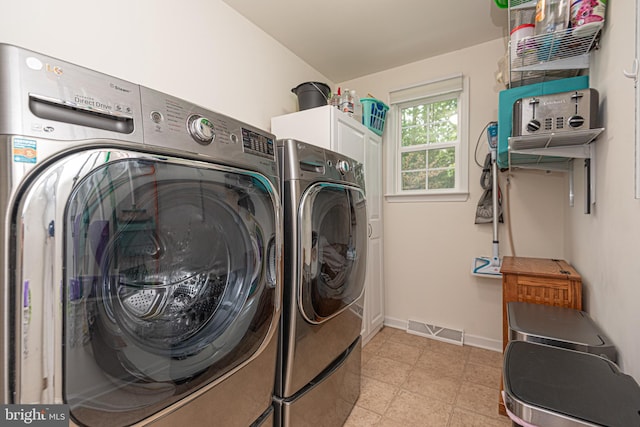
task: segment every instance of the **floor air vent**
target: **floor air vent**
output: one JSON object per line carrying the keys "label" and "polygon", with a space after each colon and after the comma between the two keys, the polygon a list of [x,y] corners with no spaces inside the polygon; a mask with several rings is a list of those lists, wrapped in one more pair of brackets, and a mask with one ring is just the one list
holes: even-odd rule
{"label": "floor air vent", "polygon": [[458,345],[463,345],[464,341],[464,331],[452,329],[430,324],[409,320],[408,323],[407,332],[410,333]]}

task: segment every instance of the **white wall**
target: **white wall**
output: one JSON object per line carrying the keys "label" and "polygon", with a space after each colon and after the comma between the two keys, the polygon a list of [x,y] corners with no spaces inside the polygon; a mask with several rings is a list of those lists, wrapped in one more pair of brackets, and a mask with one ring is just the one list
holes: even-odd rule
{"label": "white wall", "polygon": [[155,0],[112,0],[105,2],[78,0],[22,0],[2,2],[0,17],[0,42],[13,44],[159,90],[269,130],[270,117],[297,110],[297,99],[289,90],[304,81],[315,80],[331,82],[219,0],[183,0],[179,1]]}
{"label": "white wall", "polygon": [[[472,259],[477,256],[491,256],[492,228],[490,224],[474,225],[476,205],[482,193],[479,181],[481,169],[472,161],[476,142],[486,123],[497,118],[498,93],[503,87],[496,84],[494,75],[497,69],[497,61],[504,53],[506,43],[502,40],[496,40],[470,48],[345,82],[340,85],[364,94],[370,93],[387,103],[390,90],[460,72],[469,77],[470,95],[469,161],[470,167],[470,198],[465,202],[384,203],[384,239],[386,302],[387,323],[400,325],[411,319],[465,331],[465,342],[502,350],[502,301],[500,280],[474,277],[470,274]],[[539,257],[563,257],[565,248],[562,218],[567,208],[565,175],[521,171],[512,176],[510,192],[514,243],[517,255]],[[505,227],[500,227],[501,255],[511,255]],[[483,161],[487,150],[486,137],[483,133],[479,161]],[[504,173],[502,187],[506,193]]]}
{"label": "white wall", "polygon": [[[636,0],[608,2],[607,19],[600,50],[596,52],[591,70],[591,85],[600,92],[603,123],[606,130],[595,143],[597,167],[596,205],[593,214],[588,216],[572,211],[567,221],[568,253],[572,263],[583,276],[584,301],[586,309],[611,338],[619,350],[621,368],[640,382],[640,284],[640,200],[634,199],[634,90],[633,81],[623,77],[623,70],[630,70],[635,53],[636,34],[635,30]],[[582,186],[581,174],[577,176],[576,186]],[[575,203],[583,204],[582,198]]]}

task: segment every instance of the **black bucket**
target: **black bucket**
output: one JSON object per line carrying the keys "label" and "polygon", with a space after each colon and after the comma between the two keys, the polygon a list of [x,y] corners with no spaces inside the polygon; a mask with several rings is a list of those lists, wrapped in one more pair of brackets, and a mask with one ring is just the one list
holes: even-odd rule
{"label": "black bucket", "polygon": [[330,87],[324,83],[318,82],[305,82],[290,90],[298,96],[298,103],[300,111],[317,107],[323,106],[328,104],[328,99],[330,92]]}

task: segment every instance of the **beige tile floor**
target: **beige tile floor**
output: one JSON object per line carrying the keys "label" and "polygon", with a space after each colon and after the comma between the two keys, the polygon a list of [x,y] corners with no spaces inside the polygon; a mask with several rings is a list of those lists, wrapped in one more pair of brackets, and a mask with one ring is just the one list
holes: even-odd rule
{"label": "beige tile floor", "polygon": [[363,348],[361,394],[344,427],[459,427],[463,426],[478,427],[511,426],[510,419],[498,414],[498,401],[502,360],[502,353],[466,346],[460,346],[409,334],[403,330],[385,327]]}

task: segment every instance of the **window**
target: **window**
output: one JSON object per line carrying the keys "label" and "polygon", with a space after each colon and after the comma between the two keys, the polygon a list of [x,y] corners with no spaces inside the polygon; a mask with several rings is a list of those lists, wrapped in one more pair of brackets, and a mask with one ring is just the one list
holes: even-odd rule
{"label": "window", "polygon": [[387,196],[393,201],[457,200],[466,200],[468,195],[467,160],[467,112],[468,102],[463,75],[458,75],[391,92],[389,118],[391,122],[387,157],[390,171]]}

